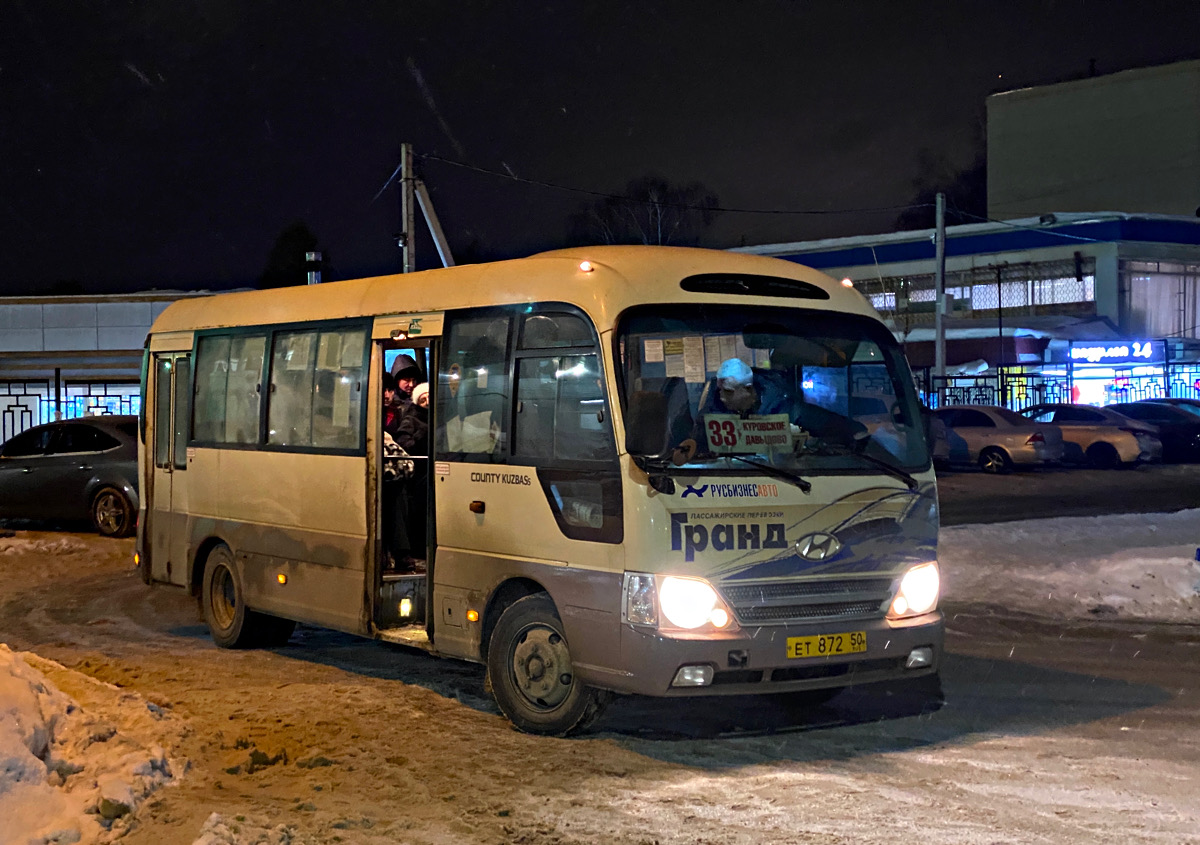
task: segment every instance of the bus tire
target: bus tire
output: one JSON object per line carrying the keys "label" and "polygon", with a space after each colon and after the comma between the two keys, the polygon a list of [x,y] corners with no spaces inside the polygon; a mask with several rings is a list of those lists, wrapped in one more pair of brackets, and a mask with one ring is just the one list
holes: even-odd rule
{"label": "bus tire", "polygon": [[104,536],[115,537],[129,536],[135,526],[135,513],[131,502],[123,492],[115,487],[107,486],[100,489],[93,498],[89,511],[91,522],[96,531]]}
{"label": "bus tire", "polygon": [[569,649],[560,618],[550,597],[542,592],[519,599],[503,611],[491,638],[487,660],[488,675],[493,695],[501,711],[519,729],[532,734],[562,736],[581,730],[598,718],[609,701],[609,693],[590,688],[575,680]]}
{"label": "bus tire", "polygon": [[260,644],[264,632],[263,617],[245,607],[244,589],[235,565],[232,553],[227,545],[221,543],[211,548],[206,561],[200,599],[205,622],[215,643],[222,648],[244,648]]}

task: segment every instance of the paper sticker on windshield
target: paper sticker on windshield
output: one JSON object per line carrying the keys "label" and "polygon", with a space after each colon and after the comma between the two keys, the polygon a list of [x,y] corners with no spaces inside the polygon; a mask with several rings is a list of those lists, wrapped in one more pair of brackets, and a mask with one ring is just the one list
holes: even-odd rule
{"label": "paper sticker on windshield", "polygon": [[754,416],[744,419],[734,414],[706,414],[704,418],[708,450],[719,454],[776,452],[791,451],[793,447],[793,436],[788,414],[778,414]]}

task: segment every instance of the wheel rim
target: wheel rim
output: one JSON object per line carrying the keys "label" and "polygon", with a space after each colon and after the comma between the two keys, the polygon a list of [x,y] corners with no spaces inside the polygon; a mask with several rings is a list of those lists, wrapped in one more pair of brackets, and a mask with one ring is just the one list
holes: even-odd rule
{"label": "wheel rim", "polygon": [[102,532],[111,534],[119,532],[123,528],[125,512],[123,503],[115,493],[103,493],[97,499],[94,505],[94,512],[95,522]]}
{"label": "wheel rim", "polygon": [[994,452],[990,451],[984,454],[983,469],[989,472],[999,472],[1003,467],[1003,460]]}
{"label": "wheel rim", "polygon": [[225,564],[218,564],[214,570],[209,593],[209,604],[214,623],[222,630],[228,629],[232,625],[236,610],[236,594],[232,574]]}
{"label": "wheel rim", "polygon": [[573,677],[569,652],[566,642],[556,630],[544,625],[532,625],[522,632],[511,651],[510,670],[516,688],[531,708],[543,711],[552,710],[562,704],[570,694],[573,686]]}

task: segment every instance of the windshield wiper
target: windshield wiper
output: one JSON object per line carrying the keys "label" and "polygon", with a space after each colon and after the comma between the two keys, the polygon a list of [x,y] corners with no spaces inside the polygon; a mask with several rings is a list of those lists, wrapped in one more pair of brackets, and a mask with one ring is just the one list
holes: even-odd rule
{"label": "windshield wiper", "polygon": [[739,455],[731,454],[726,457],[743,462],[764,470],[769,474],[786,480],[793,484],[807,494],[811,492],[811,483],[797,474],[784,469]]}
{"label": "windshield wiper", "polygon": [[858,450],[843,446],[826,446],[834,452],[860,459],[882,470],[887,474],[904,482],[910,490],[918,490],[919,484],[916,479],[909,473],[885,461]]}

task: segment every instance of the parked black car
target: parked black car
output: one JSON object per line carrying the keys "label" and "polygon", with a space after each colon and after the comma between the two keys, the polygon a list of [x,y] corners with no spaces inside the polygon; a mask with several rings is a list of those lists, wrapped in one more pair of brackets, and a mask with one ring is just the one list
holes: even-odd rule
{"label": "parked black car", "polygon": [[137,416],[114,416],[87,417],[50,423],[34,427],[12,437],[0,447],[0,518],[36,520],[89,520],[97,531],[107,536],[125,536],[135,531],[139,504],[137,485]]}
{"label": "parked black car", "polygon": [[1159,431],[1159,437],[1163,445],[1163,462],[1191,462],[1200,460],[1200,416],[1182,408],[1166,403],[1154,401],[1125,402],[1105,406],[1128,417],[1154,425]]}
{"label": "parked black car", "polygon": [[1156,403],[1173,405],[1200,415],[1200,399],[1173,397],[1167,398],[1159,398],[1146,401],[1152,401]]}

